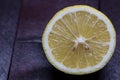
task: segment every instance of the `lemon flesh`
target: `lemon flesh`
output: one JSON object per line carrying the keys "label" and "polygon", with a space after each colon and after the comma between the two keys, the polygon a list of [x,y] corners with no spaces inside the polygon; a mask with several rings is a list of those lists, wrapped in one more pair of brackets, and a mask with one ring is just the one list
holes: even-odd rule
{"label": "lemon flesh", "polygon": [[95,9],[88,6],[78,5],[76,6],[74,6],[66,8],[57,13],[49,23],[43,35],[43,45],[46,55],[48,59],[55,67],[64,72],[71,74],[85,74],[89,73],[94,72],[102,68],[109,60],[113,53],[115,46],[115,41],[116,43],[115,36],[115,31],[112,24],[107,17],[100,12]]}

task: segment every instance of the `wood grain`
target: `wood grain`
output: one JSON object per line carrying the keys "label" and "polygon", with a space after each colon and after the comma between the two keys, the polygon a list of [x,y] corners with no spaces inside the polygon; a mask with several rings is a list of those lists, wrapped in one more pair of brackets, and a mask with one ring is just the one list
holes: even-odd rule
{"label": "wood grain", "polygon": [[7,80],[7,78],[9,70],[10,63],[12,54],[13,47],[15,36],[17,25],[18,16],[19,12],[20,2],[19,0],[15,1],[17,0],[1,0],[0,3],[0,80]]}

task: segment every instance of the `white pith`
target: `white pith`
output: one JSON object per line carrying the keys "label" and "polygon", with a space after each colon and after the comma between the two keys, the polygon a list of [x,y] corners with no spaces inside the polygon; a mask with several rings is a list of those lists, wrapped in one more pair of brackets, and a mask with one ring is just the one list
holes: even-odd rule
{"label": "white pith", "polygon": [[[100,69],[105,66],[107,62],[108,62],[112,55],[112,54],[114,51],[116,40],[116,34],[114,30],[113,26],[109,20],[105,15],[100,12],[99,12],[93,8],[89,7],[88,9],[88,6],[81,6],[83,7],[79,6],[75,6],[73,7],[69,7],[65,9],[64,9],[54,16],[47,26],[47,27],[43,35],[43,41],[42,39],[43,43],[43,46],[47,57],[52,64],[58,69],[67,73],[74,74],[85,74],[94,72]],[[63,65],[63,64],[56,61],[51,52],[51,50],[48,44],[48,36],[51,31],[53,26],[57,20],[61,18],[66,14],[71,12],[75,12],[77,11],[85,11],[95,15],[100,19],[104,21],[104,22],[107,26],[107,29],[110,33],[110,44],[109,44],[110,46],[108,51],[106,55],[100,63],[95,66],[84,68],[83,69],[77,68],[69,68]],[[83,42],[85,41],[84,38],[79,38],[74,41],[78,42]]]}
{"label": "white pith", "polygon": [[82,37],[77,38],[74,40],[74,44],[72,49],[74,52],[77,48],[79,43],[80,44],[81,44],[85,47],[83,48],[89,49],[89,45],[86,43],[86,39],[85,38],[81,36]]}

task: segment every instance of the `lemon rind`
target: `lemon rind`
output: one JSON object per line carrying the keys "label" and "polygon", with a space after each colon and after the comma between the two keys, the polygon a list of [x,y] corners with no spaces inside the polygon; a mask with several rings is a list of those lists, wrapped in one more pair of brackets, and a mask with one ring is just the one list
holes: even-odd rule
{"label": "lemon rind", "polygon": [[[47,58],[50,63],[56,68],[63,72],[70,74],[80,75],[92,73],[97,71],[104,67],[108,62],[112,56],[114,52],[116,44],[116,33],[114,28],[111,22],[107,17],[107,16],[102,13],[94,8],[91,7],[86,5],[76,5],[74,6],[68,7],[61,10],[55,14],[55,15],[50,21],[47,25],[47,26],[43,34],[42,38],[42,42],[43,48],[45,52]],[[69,68],[60,63],[56,61],[52,55],[51,50],[48,44],[48,37],[49,33],[52,29],[53,24],[59,19],[66,14],[70,12],[74,12],[79,10],[80,11],[86,11],[92,14],[94,14],[100,19],[104,21],[107,26],[107,28],[110,33],[111,38],[110,41],[110,47],[106,55],[100,63],[95,66],[84,68],[82,69],[78,68],[80,69],[74,68],[76,69],[70,68]]]}

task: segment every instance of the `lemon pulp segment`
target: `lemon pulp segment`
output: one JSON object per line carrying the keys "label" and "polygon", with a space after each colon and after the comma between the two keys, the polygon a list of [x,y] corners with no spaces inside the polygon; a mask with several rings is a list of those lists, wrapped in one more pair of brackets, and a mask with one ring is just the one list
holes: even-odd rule
{"label": "lemon pulp segment", "polygon": [[105,23],[103,21],[93,14],[87,13],[89,12],[82,11],[78,11],[76,12],[71,12],[64,15],[63,17],[56,21],[51,30],[48,36],[48,42],[50,49],[51,47],[51,52],[55,59],[57,61],[65,66],[69,68],[85,68],[90,66],[94,66],[98,64],[102,61],[103,58],[106,54],[109,48],[110,39],[110,35],[107,29],[107,27]]}

